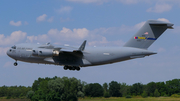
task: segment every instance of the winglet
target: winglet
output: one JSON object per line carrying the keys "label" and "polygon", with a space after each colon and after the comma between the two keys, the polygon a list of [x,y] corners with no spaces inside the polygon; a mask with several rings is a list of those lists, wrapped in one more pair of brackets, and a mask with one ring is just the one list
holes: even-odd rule
{"label": "winglet", "polygon": [[79,51],[83,51],[85,49],[86,41],[86,39],[79,48]]}

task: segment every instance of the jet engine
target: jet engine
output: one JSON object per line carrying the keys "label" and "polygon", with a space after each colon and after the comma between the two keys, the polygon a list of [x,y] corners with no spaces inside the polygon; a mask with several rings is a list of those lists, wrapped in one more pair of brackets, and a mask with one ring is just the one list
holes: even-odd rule
{"label": "jet engine", "polygon": [[58,50],[48,49],[33,49],[32,54],[34,56],[42,57],[46,57],[59,56],[59,51]]}

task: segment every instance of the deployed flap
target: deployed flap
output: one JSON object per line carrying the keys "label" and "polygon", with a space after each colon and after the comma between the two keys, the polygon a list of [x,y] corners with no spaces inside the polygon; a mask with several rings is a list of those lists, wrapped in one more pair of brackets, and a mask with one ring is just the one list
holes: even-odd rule
{"label": "deployed flap", "polygon": [[86,41],[86,39],[79,48],[79,51],[83,51],[85,49]]}

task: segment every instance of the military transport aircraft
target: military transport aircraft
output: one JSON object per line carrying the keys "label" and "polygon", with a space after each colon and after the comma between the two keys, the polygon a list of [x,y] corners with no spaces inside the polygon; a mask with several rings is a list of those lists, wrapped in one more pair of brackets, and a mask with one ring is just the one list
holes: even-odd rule
{"label": "military transport aircraft", "polygon": [[57,47],[50,44],[51,43],[43,44],[36,44],[26,43],[18,44],[13,46],[7,51],[7,55],[15,60],[14,66],[18,66],[17,61],[22,61],[32,63],[52,64],[57,65],[63,65],[65,70],[69,69],[70,70],[80,70],[80,67],[94,66],[99,65],[109,64],[137,58],[143,58],[143,57],[155,54],[157,53],[153,52],[147,50],[150,45],[156,40],[157,40],[160,35],[168,28],[173,29],[173,24],[168,22],[165,22],[157,20],[148,20],[136,34],[122,47],[109,47],[99,48],[97,47],[85,48],[86,43],[86,39],[79,48],[75,48],[68,46]]}

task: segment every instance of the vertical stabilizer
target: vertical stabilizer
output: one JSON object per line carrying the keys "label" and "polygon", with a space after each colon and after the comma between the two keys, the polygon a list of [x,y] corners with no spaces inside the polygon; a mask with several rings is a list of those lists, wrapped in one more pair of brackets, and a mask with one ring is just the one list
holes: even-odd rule
{"label": "vertical stabilizer", "polygon": [[161,34],[168,28],[171,28],[172,29],[173,24],[170,23],[157,20],[148,20],[142,27],[124,46],[125,47],[132,47],[146,49],[155,41],[156,41]]}
{"label": "vertical stabilizer", "polygon": [[85,49],[86,41],[86,39],[79,48],[80,51],[83,51]]}

